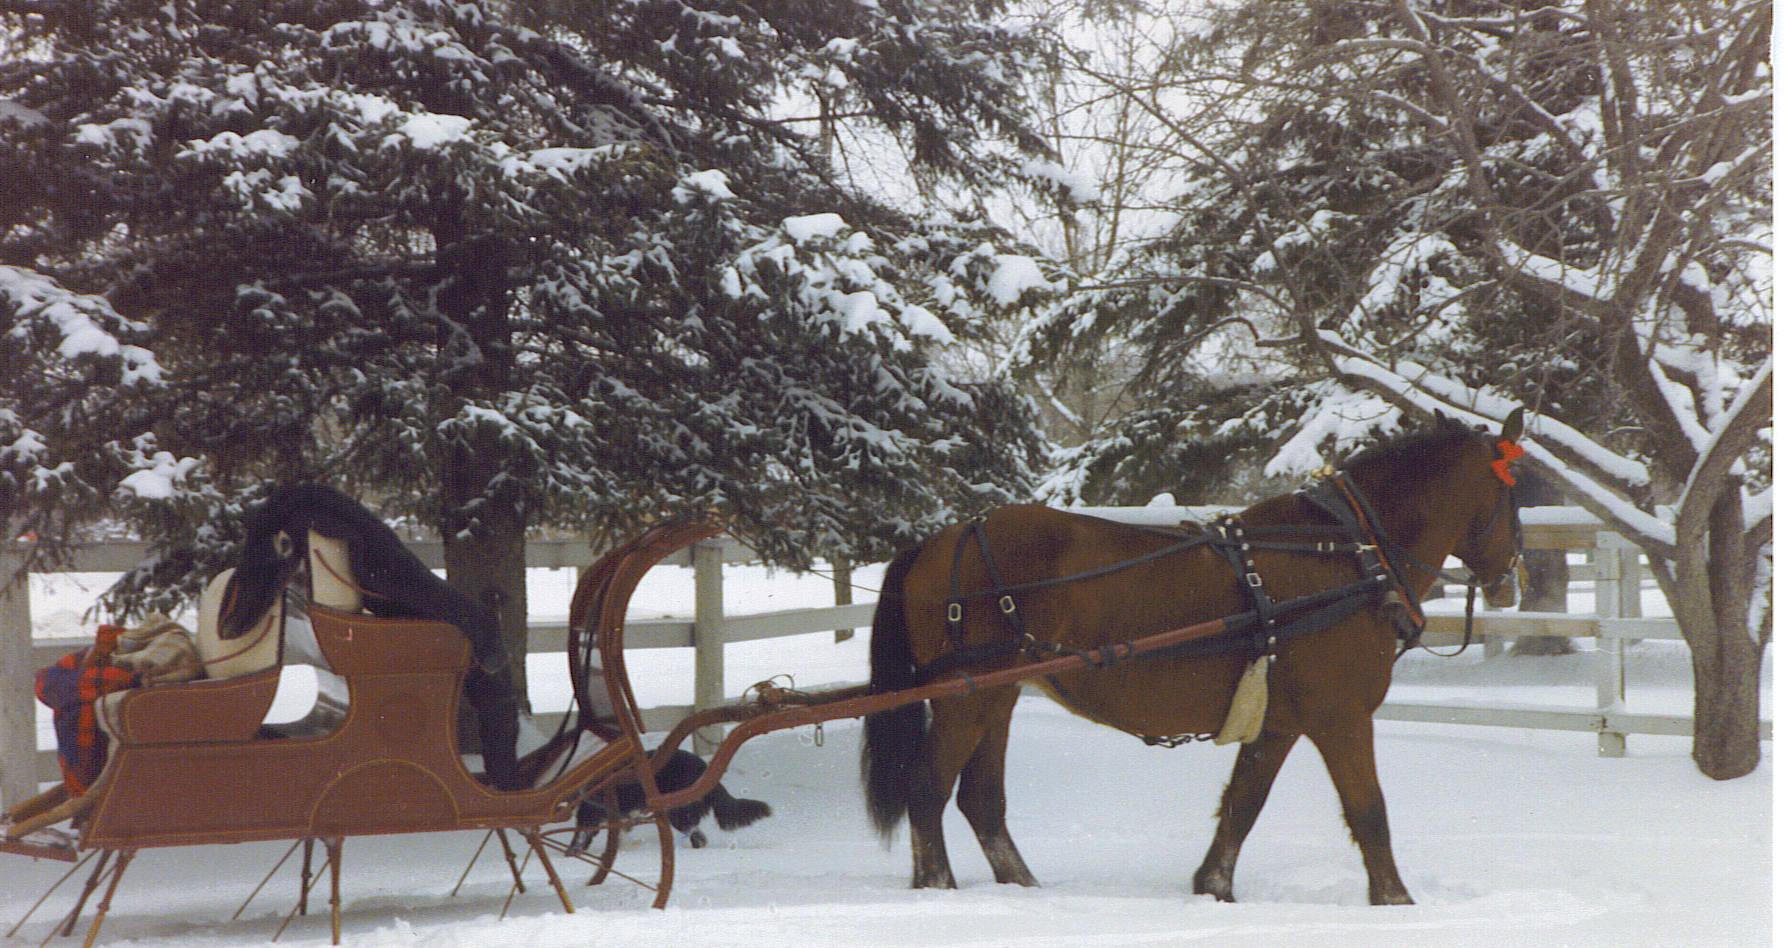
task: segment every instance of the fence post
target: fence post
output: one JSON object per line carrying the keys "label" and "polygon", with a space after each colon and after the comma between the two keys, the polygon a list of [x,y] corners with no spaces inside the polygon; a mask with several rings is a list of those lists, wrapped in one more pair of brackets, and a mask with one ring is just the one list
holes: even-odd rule
{"label": "fence post", "polygon": [[[1600,619],[1626,615],[1631,607],[1639,614],[1640,563],[1639,554],[1629,548],[1627,543],[1613,533],[1601,530],[1597,535],[1592,555],[1596,573],[1595,594],[1595,611]],[[1623,710],[1626,693],[1625,639],[1607,638],[1601,634],[1595,641],[1596,649],[1594,668],[1598,703],[1601,713]],[[1606,727],[1598,733],[1599,756],[1620,757],[1626,754],[1627,734]]]}
{"label": "fence post", "polygon": [[[704,540],[694,544],[695,596],[694,641],[695,655],[694,707],[704,709],[722,704],[725,700],[724,621],[723,576],[724,544],[717,540]],[[710,756],[718,741],[697,732],[694,737],[694,751],[704,756]]]}
{"label": "fence post", "polygon": [[22,564],[17,554],[0,551],[0,582],[17,575],[19,581],[0,588],[0,805],[9,808],[36,794],[39,768],[33,679],[34,659],[28,576],[18,572]]}
{"label": "fence post", "polygon": [[[830,562],[833,569],[832,577],[835,605],[847,605],[854,603],[854,591],[852,581],[852,564],[846,560],[837,560]],[[840,643],[853,637],[855,629],[834,629],[835,642]]]}

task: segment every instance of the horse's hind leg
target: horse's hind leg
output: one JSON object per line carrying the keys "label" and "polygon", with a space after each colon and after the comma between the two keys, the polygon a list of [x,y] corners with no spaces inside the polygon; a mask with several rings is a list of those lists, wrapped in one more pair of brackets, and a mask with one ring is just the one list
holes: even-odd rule
{"label": "horse's hind leg", "polygon": [[1259,815],[1281,766],[1298,738],[1297,734],[1265,730],[1254,742],[1241,745],[1236,758],[1232,776],[1221,798],[1216,829],[1208,851],[1194,878],[1194,893],[1214,895],[1219,901],[1233,902],[1232,885],[1236,863],[1241,847]]}
{"label": "horse's hind leg", "polygon": [[1309,736],[1321,753],[1340,799],[1344,816],[1353,838],[1360,848],[1368,881],[1371,905],[1401,905],[1414,903],[1399,876],[1391,849],[1385,802],[1380,788],[1375,760],[1372,719],[1363,713],[1343,727],[1309,730]]}
{"label": "horse's hind leg", "polygon": [[982,696],[931,701],[931,720],[922,752],[912,766],[908,809],[913,859],[912,888],[956,888],[956,883],[947,854],[942,824],[943,813],[966,761],[971,757],[983,734]]}
{"label": "horse's hind leg", "polygon": [[958,806],[971,825],[990,864],[997,882],[1033,886],[1038,884],[1026,865],[1009,834],[1006,823],[1005,762],[1011,715],[1018,692],[1013,686],[988,712],[991,719],[976,748],[965,764],[960,780]]}

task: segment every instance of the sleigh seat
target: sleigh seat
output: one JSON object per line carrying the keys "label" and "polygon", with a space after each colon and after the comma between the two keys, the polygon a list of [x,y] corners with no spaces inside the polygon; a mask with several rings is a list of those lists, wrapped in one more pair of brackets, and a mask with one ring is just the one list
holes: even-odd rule
{"label": "sleigh seat", "polygon": [[[102,696],[97,715],[101,727],[114,742],[127,744],[206,743],[253,740],[261,734],[281,682],[283,666],[290,660],[314,664],[325,674],[332,671],[326,658],[317,654],[315,646],[293,640],[310,636],[286,635],[309,626],[304,614],[294,614],[283,595],[249,630],[229,640],[221,636],[220,620],[235,570],[231,567],[214,577],[200,597],[194,637],[201,677],[173,686],[131,689]],[[311,532],[309,536],[309,602],[348,613],[357,613],[363,604],[359,591],[339,577],[347,575],[347,551],[342,542]]]}

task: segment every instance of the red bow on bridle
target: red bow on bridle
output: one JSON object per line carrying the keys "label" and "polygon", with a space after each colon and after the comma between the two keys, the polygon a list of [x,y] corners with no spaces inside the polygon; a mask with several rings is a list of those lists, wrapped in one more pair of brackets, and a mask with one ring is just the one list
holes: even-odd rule
{"label": "red bow on bridle", "polygon": [[1510,469],[1510,462],[1525,455],[1525,450],[1514,442],[1507,440],[1502,440],[1498,442],[1500,457],[1490,463],[1495,474],[1508,486],[1515,486],[1515,478]]}

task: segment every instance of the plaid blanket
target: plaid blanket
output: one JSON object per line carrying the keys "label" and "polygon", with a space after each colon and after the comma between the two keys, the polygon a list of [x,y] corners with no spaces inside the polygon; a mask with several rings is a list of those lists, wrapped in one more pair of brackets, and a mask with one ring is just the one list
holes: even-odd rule
{"label": "plaid blanket", "polygon": [[82,796],[101,771],[106,755],[107,738],[98,726],[95,704],[101,695],[135,686],[136,674],[110,664],[110,656],[122,627],[100,626],[94,645],[80,652],[65,656],[53,665],[39,670],[36,676],[35,689],[38,699],[51,709],[60,762],[65,782],[72,794]]}

